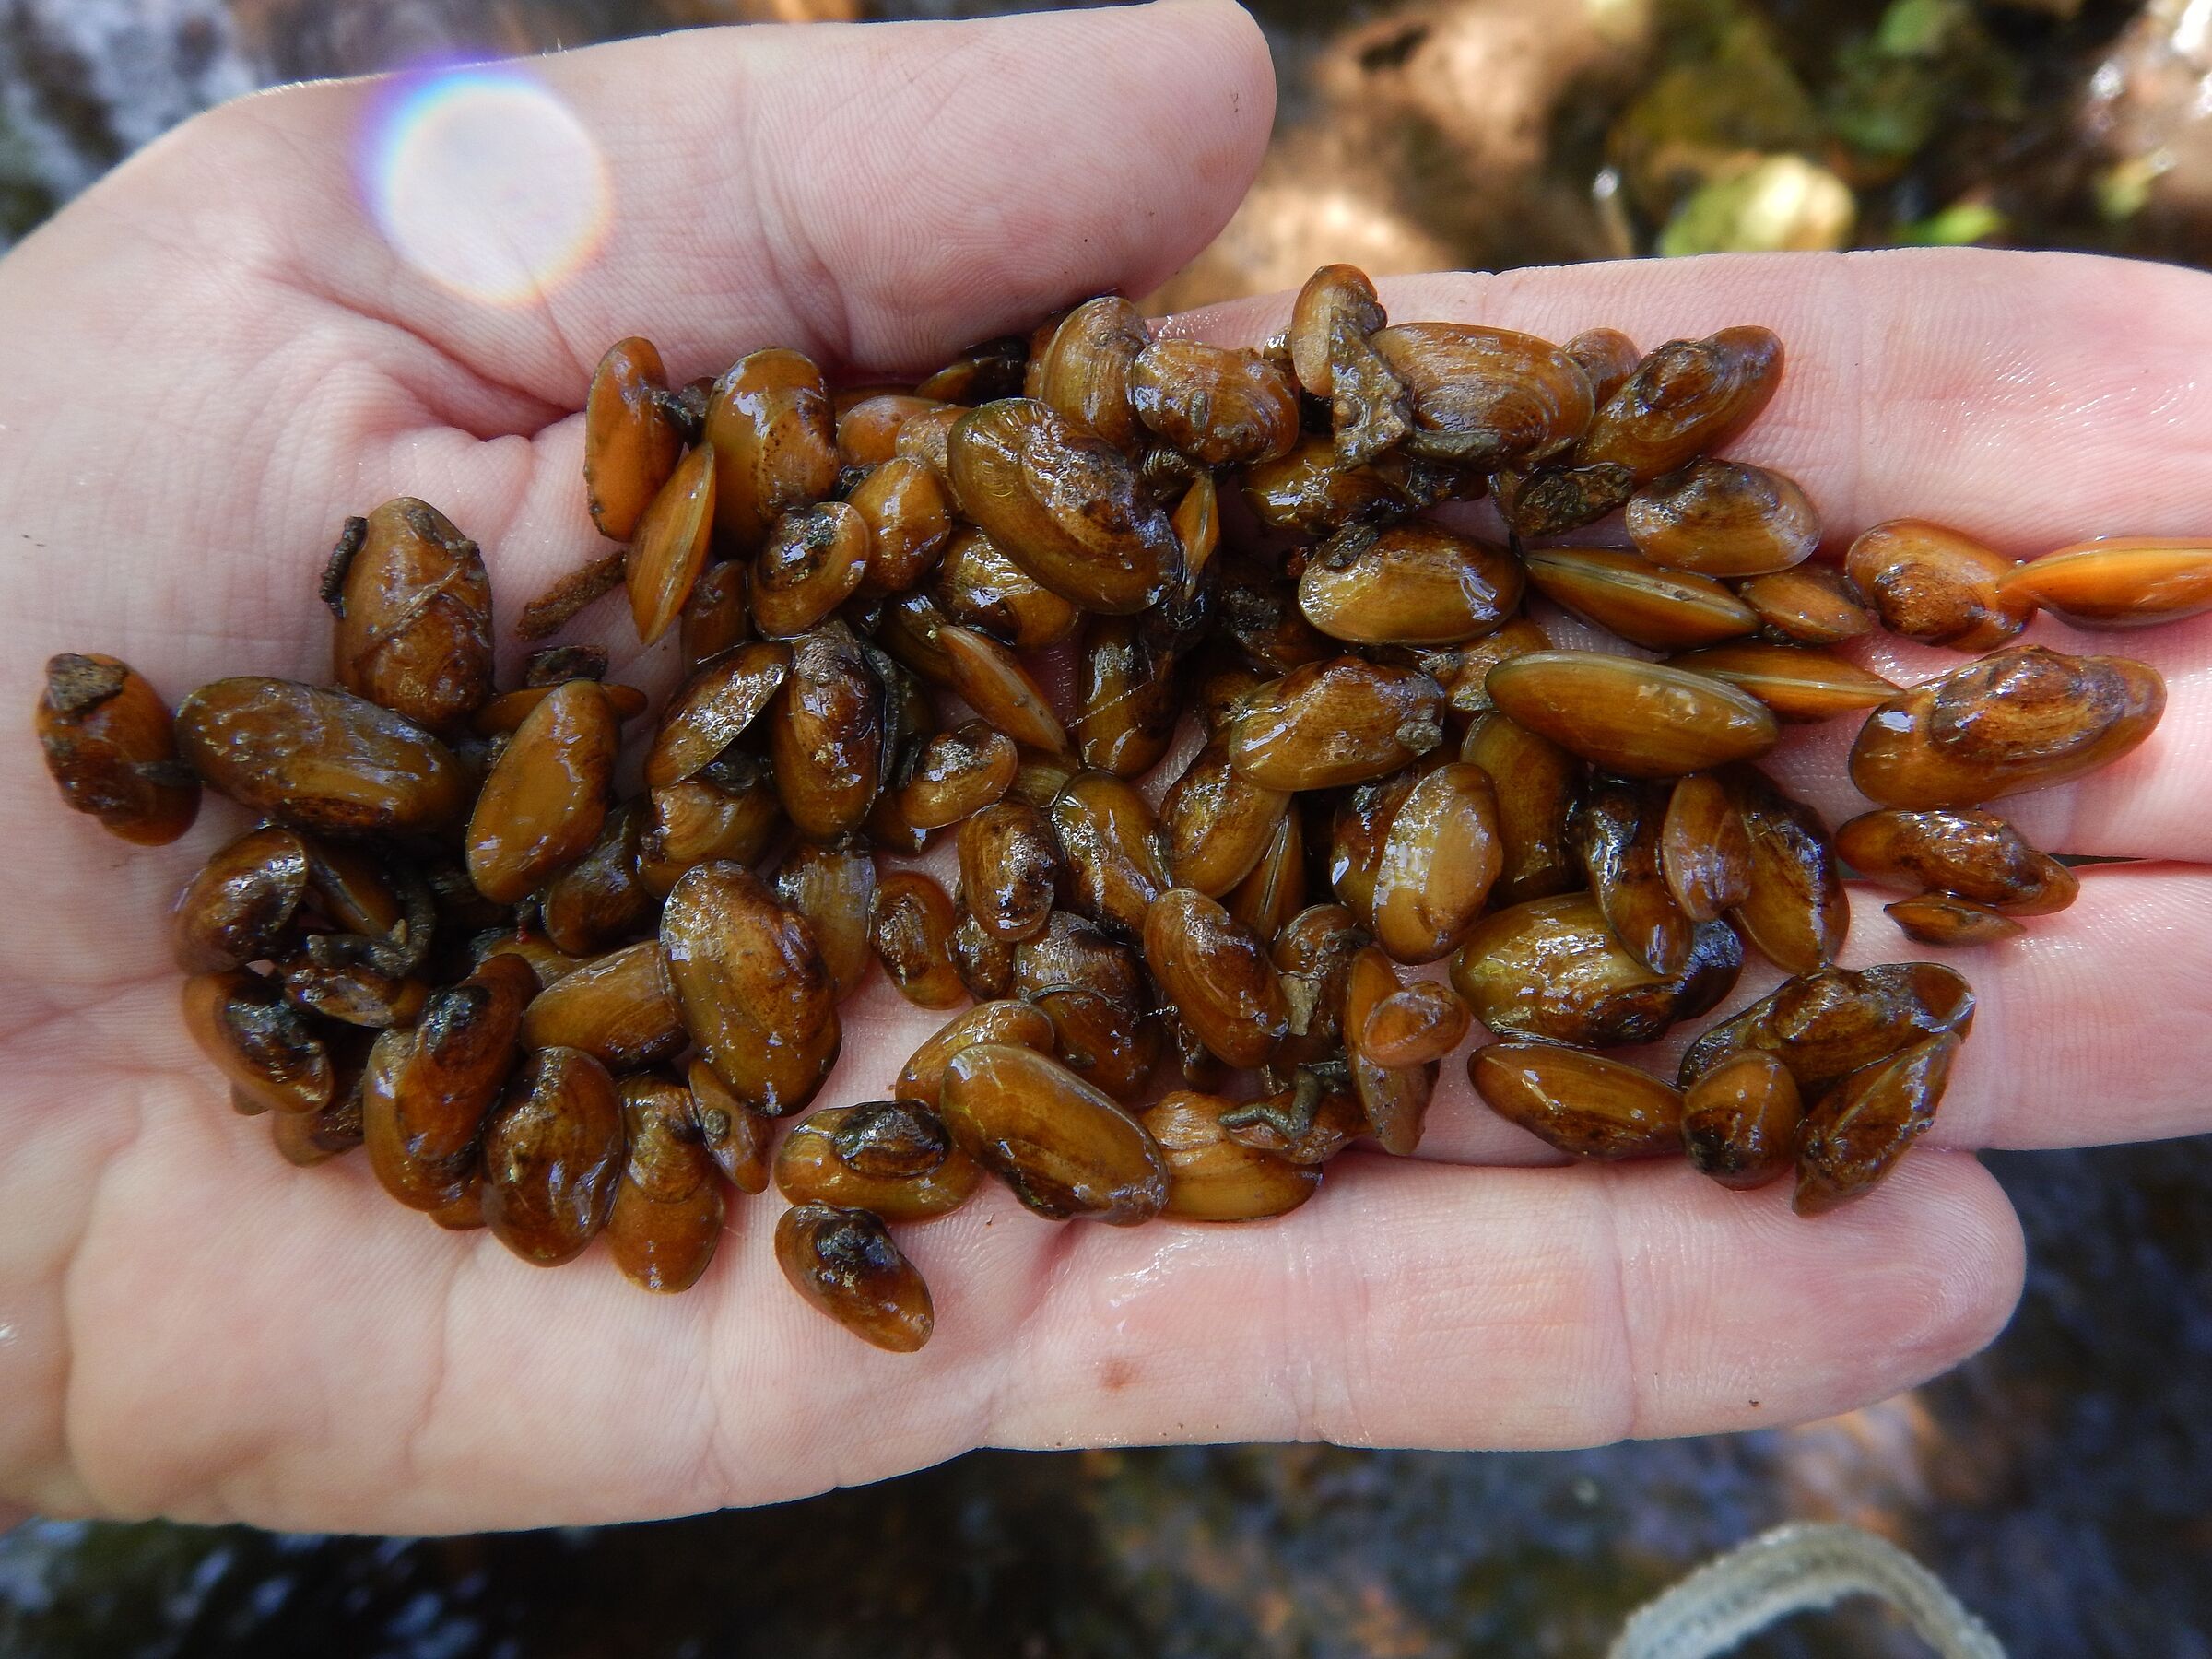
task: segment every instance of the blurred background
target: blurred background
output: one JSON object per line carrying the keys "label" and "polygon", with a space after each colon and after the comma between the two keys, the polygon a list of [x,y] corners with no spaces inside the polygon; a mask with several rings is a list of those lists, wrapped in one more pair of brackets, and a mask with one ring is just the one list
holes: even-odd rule
{"label": "blurred background", "polygon": [[[1285,1654],[1305,1659],[1597,1654],[1628,1610],[1707,1557],[1785,1519],[1850,1520],[1914,1550],[2020,1655],[2212,1657],[2212,1146],[1992,1157],[2026,1220],[2032,1259],[2023,1309],[1998,1345],[1946,1379],[1871,1409],[1799,1430],[1552,1454],[1433,1454],[1272,1447],[975,1456],[905,1479],[776,1508],[633,1527],[421,1541],[32,1522],[0,1538],[0,1652],[9,1655],[394,1655],[409,1659],[950,1658]],[[2091,249],[2212,265],[2212,0],[1415,0],[1408,4],[1258,0],[1284,87],[1273,153],[1237,220],[1158,300],[1174,305],[1291,286],[1326,259],[1387,272],[1711,251],[1965,242]],[[128,153],[194,111],[261,85],[717,22],[964,16],[1021,7],[964,0],[0,0],[0,248]],[[1789,1623],[1742,1650],[1756,1659],[1902,1659],[1926,1651],[1864,1607]]]}

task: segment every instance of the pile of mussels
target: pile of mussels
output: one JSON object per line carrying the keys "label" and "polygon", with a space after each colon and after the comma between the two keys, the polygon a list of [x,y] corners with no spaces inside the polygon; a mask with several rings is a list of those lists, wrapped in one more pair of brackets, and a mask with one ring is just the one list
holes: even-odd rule
{"label": "pile of mussels", "polygon": [[[226,677],[168,707],[112,657],[53,658],[37,727],[65,797],[134,842],[175,840],[209,787],[258,818],[184,886],[172,920],[188,1030],[288,1159],[309,1165],[365,1143],[375,1177],[399,1202],[552,1265],[603,1234],[620,1270],[648,1289],[683,1290],[709,1264],[732,1186],[784,1194],[776,1254],[800,1292],[871,1343],[912,1350],[932,1330],[930,1295],[887,1230],[956,1209],[989,1171],[1045,1218],[1252,1219],[1297,1207],[1354,1139],[1412,1152],[1441,1060],[1479,1023],[1471,1080],[1497,1113],[1580,1159],[1679,1156],[1732,1188],[1794,1173],[1796,1209],[1814,1214],[1868,1191],[1929,1125],[1974,1007],[1965,979],[1935,962],[1836,968],[1849,917],[1842,867],[1907,893],[1888,912],[1929,946],[1992,943],[2073,900],[2076,877],[1982,804],[2081,776],[2142,744],[2163,710],[2161,679],[2137,662],[2006,646],[2040,606],[2082,628],[2136,628],[2212,608],[2212,543],[2111,539],[2018,564],[1937,524],[1891,521],[1820,564],[1817,512],[1789,477],[1711,456],[1768,404],[1783,348],[1756,325],[1639,350],[1606,328],[1566,343],[1457,323],[1390,325],[1367,277],[1339,265],[1306,284],[1288,331],[1256,352],[1152,335],[1132,304],[1110,296],[966,353],[914,387],[833,389],[800,352],[758,350],[718,379],[671,388],[649,342],[623,340],[599,364],[585,410],[585,495],[612,551],[527,606],[520,631],[540,641],[620,585],[642,641],[679,630],[683,680],[653,725],[638,789],[618,789],[624,734],[649,704],[588,644],[540,650],[517,688],[495,687],[491,592],[478,547],[433,507],[402,499],[347,523],[321,589],[336,618],[332,684]],[[810,1105],[841,1049],[839,1012],[875,960],[912,1004],[957,1012],[877,1100],[818,1107],[770,1150],[771,1123]],[[1753,765],[1788,724],[1865,712],[1850,773],[1876,807],[1832,833]],[[1674,1084],[1594,1051],[1651,1041],[1729,994],[1749,946],[1793,977],[1691,1044]],[[1987,656],[1906,689],[1831,652],[1876,627]],[[1522,604],[1528,590],[1660,658],[1557,648]],[[1503,547],[1417,515],[1488,493],[1511,534]],[[1194,709],[1206,737],[1161,794],[1145,789]],[[1623,508],[1630,551],[1554,542]],[[957,841],[957,891],[913,865],[936,831]],[[1064,713],[1030,654],[1064,644],[1075,662]]]}

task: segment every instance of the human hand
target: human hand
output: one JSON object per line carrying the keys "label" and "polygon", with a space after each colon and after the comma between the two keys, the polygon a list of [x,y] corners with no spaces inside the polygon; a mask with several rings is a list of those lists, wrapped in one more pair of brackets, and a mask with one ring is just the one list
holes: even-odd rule
{"label": "human hand", "polygon": [[[1728,1194],[1679,1164],[1567,1169],[1478,1107],[1452,1061],[1419,1158],[1347,1154],[1306,1208],[1247,1227],[1046,1225],[995,1189],[901,1240],[936,1294],[938,1332],[918,1356],[867,1350],[790,1293],[768,1247],[777,1201],[736,1199],[716,1265],[682,1298],[641,1296],[598,1253],[554,1275],[393,1206],[357,1159],[301,1175],[239,1117],[182,1031],[162,925],[173,890],[232,825],[221,808],[172,850],[130,850],[59,808],[27,734],[0,748],[11,848],[0,1044],[0,1490],[35,1508],[405,1532],[633,1518],[776,1499],[894,1474],[976,1447],[1291,1437],[1445,1446],[1552,1445],[1793,1421],[1869,1401],[1939,1371],[1992,1336],[2018,1294],[2021,1244],[2006,1202],[1968,1151],[2189,1133],[2212,1118],[2195,1073],[2212,1044],[2201,765],[2212,627],[2202,619],[2129,641],[2171,683],[2164,728],[2127,761],[2013,813],[2041,846],[2163,862],[2087,874],[2079,904],[2006,947],[1959,956],[1983,1003],[1933,1138],[1869,1199],[1812,1224],[1791,1217],[1783,1190]],[[0,664],[0,703],[28,712],[51,652],[112,651],[174,697],[217,674],[323,675],[328,624],[308,594],[339,517],[402,492],[430,498],[485,546],[505,622],[550,577],[601,551],[582,510],[580,405],[597,352],[631,332],[653,336],[680,379],[766,344],[798,344],[835,369],[913,370],[1089,292],[1148,289],[1205,242],[1234,206],[1265,143],[1273,97],[1263,45],[1237,7],[1204,3],[912,29],[712,31],[588,51],[536,66],[605,149],[616,218],[597,259],[527,305],[462,300],[402,265],[355,205],[351,159],[372,88],[322,85],[253,99],[198,122],[123,169],[0,265],[10,364],[0,392],[0,601],[18,635]],[[2174,270],[2039,255],[1927,254],[1607,266],[1386,284],[1396,314],[1497,321],[1559,337],[1609,322],[1645,344],[1738,321],[1775,326],[1792,359],[1783,391],[1739,451],[1804,481],[1837,538],[1894,512],[1931,512],[2021,553],[2100,532],[2201,530],[2212,396],[2183,369],[2212,347],[2208,279]],[[877,980],[845,1007],[845,1054],[822,1100],[870,1097],[934,1024]],[[1835,727],[1797,737],[1775,770],[1837,819],[1853,811]],[[1915,956],[1862,896],[1849,961]],[[665,688],[667,648],[623,664],[627,623],[608,629],[620,678]],[[1193,321],[1247,338],[1277,324],[1281,300]]]}

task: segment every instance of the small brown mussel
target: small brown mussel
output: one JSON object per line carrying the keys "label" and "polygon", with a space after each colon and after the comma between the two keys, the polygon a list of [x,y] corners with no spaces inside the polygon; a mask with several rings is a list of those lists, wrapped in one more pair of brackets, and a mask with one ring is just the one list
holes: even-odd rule
{"label": "small brown mussel", "polygon": [[[46,664],[34,729],[64,803],[147,848],[178,841],[209,793],[243,810],[164,878],[182,1021],[234,1110],[218,1125],[304,1169],[359,1149],[397,1224],[483,1230],[534,1266],[592,1261],[661,1296],[716,1284],[718,1253],[771,1253],[801,1299],[865,1344],[910,1353],[934,1330],[932,1228],[976,1248],[1053,1222],[1298,1229],[1325,1222],[1333,1158],[1416,1153],[1462,1067],[1482,1108],[1572,1159],[1675,1159],[1747,1201],[1817,1215],[1872,1192],[1933,1122],[1975,1015],[1960,960],[2041,926],[2098,876],[2001,817],[2011,795],[2154,759],[2166,686],[2147,664],[2021,642],[2026,626],[2136,630],[2212,610],[2212,541],[2116,536],[2018,559],[1935,519],[1838,526],[1796,480],[1728,453],[1783,382],[1783,344],[1757,319],[1646,348],[1605,327],[1558,343],[1488,324],[1394,318],[1359,270],[1327,265],[1295,296],[1286,333],[1264,344],[1189,340],[1111,295],[961,351],[922,379],[837,382],[805,353],[772,347],[680,385],[649,339],[616,342],[586,392],[573,525],[596,549],[525,604],[492,589],[502,555],[413,495],[366,508],[297,563],[300,599],[330,607],[331,642],[277,677],[214,662],[176,706],[120,658],[71,652]],[[1840,726],[1866,809],[1836,825],[1763,770],[1770,754],[1823,723]],[[853,1077],[844,1018],[908,1006],[930,1031],[894,1074]],[[1849,877],[1936,960],[1852,967]],[[1865,656],[1880,631],[1966,653],[1924,679]],[[1627,1052],[1704,1021],[1670,1077]],[[666,677],[608,669],[671,631]],[[542,647],[504,671],[493,618]]]}

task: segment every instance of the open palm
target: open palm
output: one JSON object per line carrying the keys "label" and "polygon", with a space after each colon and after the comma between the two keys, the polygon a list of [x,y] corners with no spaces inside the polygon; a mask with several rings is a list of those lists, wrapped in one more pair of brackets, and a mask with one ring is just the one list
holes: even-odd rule
{"label": "open palm", "polygon": [[[2129,641],[2168,676],[2172,704],[2154,741],[2092,782],[2018,802],[2016,817],[2046,849],[2156,861],[2088,873],[2078,905],[2004,947],[1959,955],[1983,1002],[1934,1141],[1868,1201],[1814,1224],[1791,1217],[1784,1190],[1726,1194],[1680,1165],[1557,1169],[1534,1141],[1475,1107],[1453,1062],[1418,1159],[1348,1153],[1307,1208],[1250,1227],[1048,1225],[997,1191],[904,1239],[937,1296],[938,1334],[913,1358],[865,1349],[789,1293],[768,1248],[776,1200],[739,1200],[710,1275],[682,1298],[640,1295],[599,1253],[554,1274],[390,1204],[358,1158],[302,1174],[238,1116],[181,1030],[162,920],[173,890],[238,819],[218,803],[177,847],[134,853],[59,807],[27,733],[0,747],[6,865],[0,996],[0,1493],[36,1507],[391,1531],[615,1520],[781,1498],[910,1469],[971,1447],[1295,1436],[1430,1445],[1547,1445],[1788,1421],[1858,1405],[1937,1371],[1993,1335],[2018,1292],[2021,1244],[2006,1200],[1966,1150],[2157,1136],[2212,1126],[2212,907],[2206,727],[2212,719],[2212,618]],[[1207,240],[1238,200],[1266,137],[1273,95],[1264,47],[1236,6],[1207,1],[981,25],[700,33],[578,53],[538,66],[605,151],[615,218],[593,263],[528,305],[472,304],[409,272],[358,208],[349,170],[372,89],[332,85],[266,95],[206,117],[134,161],[2,263],[0,704],[29,713],[47,654],[74,648],[124,655],[171,697],[226,672],[320,677],[328,654],[312,579],[339,518],[401,492],[430,498],[485,545],[503,611],[597,549],[581,504],[579,406],[600,348],[641,332],[688,378],[763,344],[797,344],[836,369],[912,370],[1085,293],[1151,287]],[[2212,278],[2102,261],[1971,253],[1734,260],[1407,280],[1384,290],[1399,316],[1482,319],[1559,337],[1606,322],[1648,344],[1738,321],[1769,324],[1789,342],[1789,381],[1742,453],[1802,479],[1835,537],[1902,512],[1933,512],[2023,554],[2100,532],[2201,532],[2212,512]],[[933,1025],[876,981],[847,1006],[845,1054],[825,1100],[869,1097]],[[1775,769],[1836,819],[1853,812],[1838,730],[1813,731]],[[1848,961],[1914,957],[1863,894]],[[1281,301],[1185,324],[1245,339],[1280,324]],[[620,673],[665,688],[667,646]]]}

